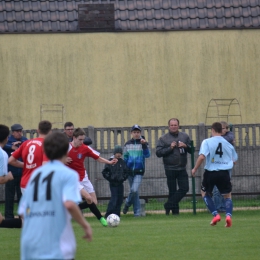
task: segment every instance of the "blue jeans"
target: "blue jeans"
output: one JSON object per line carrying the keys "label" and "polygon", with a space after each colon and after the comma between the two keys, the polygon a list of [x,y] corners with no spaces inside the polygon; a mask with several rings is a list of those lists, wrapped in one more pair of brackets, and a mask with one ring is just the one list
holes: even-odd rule
{"label": "blue jeans", "polygon": [[110,184],[111,197],[109,202],[105,216],[106,217],[113,213],[119,216],[120,218],[121,205],[122,207],[124,192],[124,188],[123,184],[121,184],[118,186],[113,186]]}
{"label": "blue jeans", "polygon": [[[216,210],[221,211],[226,211],[225,199],[220,193],[217,187],[215,185],[212,192],[213,196],[213,201],[215,205],[216,209]],[[232,169],[230,169],[229,171],[230,179],[232,174]]]}
{"label": "blue jeans", "polygon": [[134,215],[136,216],[140,216],[141,210],[141,208],[139,198],[139,192],[138,194],[139,187],[142,181],[143,176],[141,175],[136,175],[134,176],[129,176],[128,179],[130,188],[130,192],[127,198],[126,199],[126,206],[129,207],[133,204],[134,211]]}

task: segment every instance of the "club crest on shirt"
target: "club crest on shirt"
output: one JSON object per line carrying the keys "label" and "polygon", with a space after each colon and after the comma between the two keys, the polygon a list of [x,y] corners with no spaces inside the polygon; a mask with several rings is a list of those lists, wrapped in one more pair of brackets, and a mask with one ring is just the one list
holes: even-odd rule
{"label": "club crest on shirt", "polygon": [[82,154],[77,154],[77,158],[80,159],[82,158]]}
{"label": "club crest on shirt", "polygon": [[30,214],[30,209],[31,208],[27,207],[26,212],[27,216],[28,215]]}

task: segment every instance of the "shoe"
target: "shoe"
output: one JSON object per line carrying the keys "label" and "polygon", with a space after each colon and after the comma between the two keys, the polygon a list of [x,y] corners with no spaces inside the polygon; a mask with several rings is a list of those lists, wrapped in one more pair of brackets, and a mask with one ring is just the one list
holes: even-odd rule
{"label": "shoe", "polygon": [[225,227],[231,227],[232,225],[232,218],[229,216],[226,217],[226,222]]}
{"label": "shoe", "polygon": [[123,209],[123,214],[127,214],[129,208],[126,204]]}
{"label": "shoe", "polygon": [[100,218],[100,222],[104,227],[108,227],[106,226],[108,225],[106,219],[103,217]]}
{"label": "shoe", "polygon": [[215,226],[217,223],[218,222],[222,219],[221,218],[219,214],[217,214],[212,220],[210,224],[210,225]]}

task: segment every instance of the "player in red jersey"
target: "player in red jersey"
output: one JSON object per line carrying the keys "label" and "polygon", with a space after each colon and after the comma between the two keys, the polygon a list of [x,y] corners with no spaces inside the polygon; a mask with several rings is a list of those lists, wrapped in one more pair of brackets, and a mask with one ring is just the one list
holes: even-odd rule
{"label": "player in red jersey", "polygon": [[68,166],[78,172],[79,176],[79,188],[81,195],[86,201],[80,204],[79,207],[82,209],[89,207],[91,211],[97,218],[103,226],[107,226],[107,222],[101,214],[96,205],[97,202],[93,186],[89,180],[87,174],[86,170],[84,166],[84,161],[86,157],[90,157],[101,163],[108,164],[113,164],[117,163],[117,158],[110,161],[104,158],[100,157],[100,153],[88,146],[83,144],[84,140],[85,140],[86,134],[84,130],[80,128],[76,128],[73,133],[73,140],[70,144],[67,162],[68,162]]}
{"label": "player in red jersey", "polygon": [[[45,162],[49,160],[44,153],[43,148],[43,141],[47,134],[51,131],[52,125],[49,121],[45,120],[39,123],[38,127],[38,131],[39,137],[28,140],[21,145],[17,150],[13,152],[8,161],[8,163],[14,166],[23,168],[23,171],[21,180],[21,184],[20,184],[22,192],[24,191],[28,182],[32,172],[37,168],[41,166]],[[17,160],[22,157],[23,162]]]}

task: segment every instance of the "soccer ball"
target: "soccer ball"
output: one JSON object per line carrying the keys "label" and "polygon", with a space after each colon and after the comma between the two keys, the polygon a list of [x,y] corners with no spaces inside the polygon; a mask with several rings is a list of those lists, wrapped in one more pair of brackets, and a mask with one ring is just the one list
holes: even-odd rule
{"label": "soccer ball", "polygon": [[114,214],[110,214],[107,218],[107,222],[110,228],[111,227],[117,227],[119,225],[120,221],[120,217],[118,215]]}

